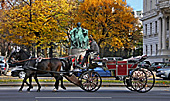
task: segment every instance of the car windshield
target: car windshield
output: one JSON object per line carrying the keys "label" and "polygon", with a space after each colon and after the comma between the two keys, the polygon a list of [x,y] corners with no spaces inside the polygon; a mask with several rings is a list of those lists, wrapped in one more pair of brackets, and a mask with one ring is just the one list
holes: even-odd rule
{"label": "car windshield", "polygon": [[148,61],[142,61],[144,62],[140,62],[140,64],[149,64],[150,66],[150,62]]}
{"label": "car windshield", "polygon": [[148,61],[144,61],[145,64],[150,64],[150,62]]}
{"label": "car windshield", "polygon": [[159,63],[156,65],[164,65],[166,63]]}
{"label": "car windshield", "polygon": [[152,66],[159,65],[165,65],[165,63],[161,62],[160,63],[158,62],[154,63],[152,63]]}

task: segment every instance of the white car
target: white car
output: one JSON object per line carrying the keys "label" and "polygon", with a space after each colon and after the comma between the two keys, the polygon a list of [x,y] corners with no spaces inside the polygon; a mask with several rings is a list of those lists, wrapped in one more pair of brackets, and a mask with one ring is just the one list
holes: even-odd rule
{"label": "white car", "polygon": [[166,79],[170,79],[170,66],[165,66],[165,67],[157,70],[156,76],[159,77],[160,77],[166,80]]}
{"label": "white car", "polygon": [[0,66],[2,74],[6,74],[8,70],[9,66],[7,62],[6,61],[4,56],[0,56]]}

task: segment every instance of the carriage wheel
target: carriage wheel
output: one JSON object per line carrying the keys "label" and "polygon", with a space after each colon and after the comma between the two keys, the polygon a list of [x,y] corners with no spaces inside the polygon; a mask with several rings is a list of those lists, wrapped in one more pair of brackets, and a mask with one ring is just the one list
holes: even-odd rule
{"label": "carriage wheel", "polygon": [[133,87],[132,86],[132,82],[131,82],[129,77],[124,77],[123,82],[124,80],[124,84],[126,88],[132,91],[134,91]]}
{"label": "carriage wheel", "polygon": [[81,83],[81,88],[86,91],[91,92],[89,91],[95,92],[96,91],[101,87],[102,81],[101,77],[97,72],[93,71],[89,71],[85,72],[81,75],[79,79]]}
{"label": "carriage wheel", "polygon": [[149,91],[154,87],[155,81],[155,77],[152,71],[148,69],[142,68],[141,69],[146,73],[147,77],[147,82],[143,89],[140,89],[138,92],[144,93]]}
{"label": "carriage wheel", "polygon": [[142,70],[139,68],[135,69],[131,74],[131,75],[130,79],[132,87],[135,91],[139,91],[143,89],[146,85],[147,83],[147,74],[143,71],[145,70]]}

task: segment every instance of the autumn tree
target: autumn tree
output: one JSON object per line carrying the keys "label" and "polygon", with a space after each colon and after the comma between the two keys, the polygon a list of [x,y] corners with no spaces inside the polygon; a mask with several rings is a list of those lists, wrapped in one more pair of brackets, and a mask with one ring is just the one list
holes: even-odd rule
{"label": "autumn tree", "polygon": [[65,40],[67,35],[66,32],[66,28],[71,17],[69,15],[72,9],[72,2],[67,0],[17,0],[18,3],[15,5],[11,5],[9,9],[4,10],[3,15],[3,23],[0,25],[3,26],[1,30],[8,29],[9,33],[10,33],[6,38],[6,39],[11,40],[15,43],[18,44],[27,45],[25,46],[31,45],[35,43],[44,48],[47,48],[51,41],[52,42],[58,42],[62,40]]}
{"label": "autumn tree", "polygon": [[3,26],[2,25],[4,16],[3,15],[3,11],[6,9],[8,9],[7,2],[6,4],[5,0],[0,0],[0,26],[1,24],[0,29],[0,51],[1,53],[0,54],[3,56],[8,55],[5,53],[9,53],[9,47],[8,47],[10,42],[4,39],[8,33],[7,29],[3,29],[2,31]]}
{"label": "autumn tree", "polygon": [[81,22],[83,27],[84,27],[89,30],[89,34],[90,36],[90,33],[100,46],[101,47],[105,47],[103,46],[109,45],[114,48],[114,50],[122,48],[133,48],[133,40],[131,40],[131,36],[135,33],[133,33],[137,28],[135,24],[137,20],[138,19],[135,19],[132,13],[132,8],[128,6],[127,5],[126,1],[118,0],[85,0],[84,2],[80,4],[77,15],[76,15],[75,19],[75,23],[77,22]]}

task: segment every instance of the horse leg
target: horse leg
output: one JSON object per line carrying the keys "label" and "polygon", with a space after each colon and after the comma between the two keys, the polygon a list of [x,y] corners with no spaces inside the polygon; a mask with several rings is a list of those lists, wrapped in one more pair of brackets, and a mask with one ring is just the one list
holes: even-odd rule
{"label": "horse leg", "polygon": [[27,91],[31,91],[29,90],[33,88],[32,83],[32,75],[30,75],[29,79],[29,83],[31,84],[28,84],[27,80],[26,83],[29,87],[27,90]]}
{"label": "horse leg", "polygon": [[[22,92],[23,86],[24,88],[24,83],[28,82],[26,81],[28,78],[28,76],[25,76],[23,80],[22,84],[19,90],[19,92]],[[29,84],[28,83],[28,85],[29,85]]]}
{"label": "horse leg", "polygon": [[65,91],[66,89],[63,83],[63,78],[64,77],[60,76],[61,84],[61,89],[62,87]]}
{"label": "horse leg", "polygon": [[56,79],[55,85],[54,85],[56,89],[57,90],[58,90],[59,84],[59,77],[57,76],[53,77]]}
{"label": "horse leg", "polygon": [[58,90],[59,84],[59,80],[61,80],[61,88],[65,90],[66,90],[65,86],[63,84],[63,77],[60,75],[54,77],[56,80],[55,85],[54,85],[56,89],[57,90]]}
{"label": "horse leg", "polygon": [[37,74],[35,74],[34,78],[38,86],[37,92],[40,92],[41,86],[39,83],[37,76]]}
{"label": "horse leg", "polygon": [[57,76],[53,73],[50,73],[52,77],[54,77],[56,81],[54,86],[56,87],[53,89],[53,91],[57,91],[58,90],[59,80]]}

